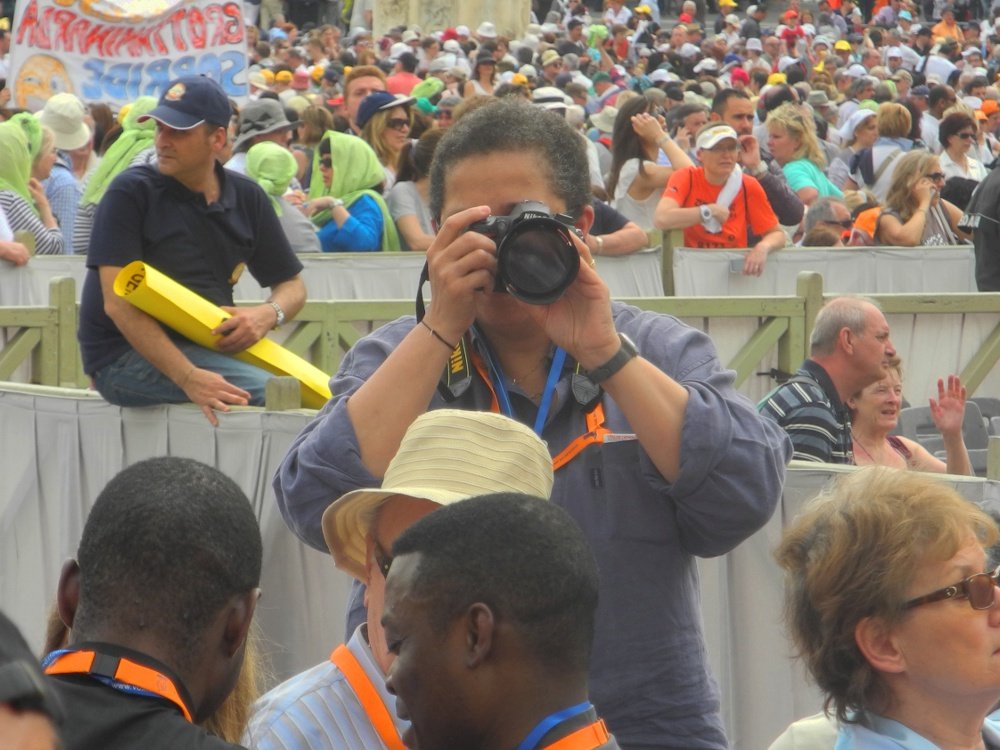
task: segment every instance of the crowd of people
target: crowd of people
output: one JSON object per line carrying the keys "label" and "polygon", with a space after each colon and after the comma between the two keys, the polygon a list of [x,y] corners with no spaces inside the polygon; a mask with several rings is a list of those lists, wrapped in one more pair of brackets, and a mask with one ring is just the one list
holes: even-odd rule
{"label": "crowd of people", "polygon": [[[987,713],[1000,698],[1000,678],[974,660],[995,658],[996,571],[984,572],[985,548],[999,536],[991,520],[918,471],[972,473],[960,431],[967,393],[956,376],[941,380],[930,410],[947,447],[944,461],[892,434],[901,401],[901,367],[882,310],[862,297],[836,297],[818,313],[805,363],[756,407],[737,391],[707,336],[679,320],[613,301],[593,259],[641,249],[653,230],[681,230],[690,248],[746,248],[743,274],[760,275],[770,254],[789,244],[949,245],[975,238],[983,288],[1000,275],[999,246],[979,241],[999,207],[986,203],[1000,119],[1000,91],[992,87],[1000,41],[947,3],[923,9],[893,0],[873,8],[789,5],[770,29],[763,8],[722,0],[713,33],[704,33],[707,9],[690,0],[671,13],[609,0],[607,9],[559,3],[517,40],[500,35],[492,22],[434,31],[295,26],[270,2],[260,4],[265,31],[248,25],[250,97],[236,110],[216,81],[188,75],[118,111],[59,93],[38,114],[12,113],[0,127],[0,253],[19,264],[35,252],[88,254],[79,335],[85,370],[106,400],[126,407],[191,401],[214,423],[233,404],[260,404],[269,373],[231,358],[295,316],[306,301],[298,251],[424,251],[430,303],[360,339],[331,380],[332,398],[292,443],[272,484],[281,515],[302,543],[326,552],[355,580],[343,647],[259,698],[252,619],[260,592],[261,539],[245,496],[219,472],[183,459],[155,459],[126,469],[106,487],[90,514],[76,558],[62,569],[42,679],[32,671],[0,709],[0,721],[41,713],[59,720],[65,747],[358,748],[546,747],[725,750],[728,746],[702,632],[696,558],[723,555],[762,527],[776,511],[789,459],[884,467],[858,471],[790,528],[777,556],[787,575],[791,633],[836,718],[809,724],[831,748],[922,747],[960,748],[995,739]],[[118,272],[135,259],[146,261],[223,308],[216,352],[174,334],[114,293]],[[982,648],[923,660],[902,643],[932,651],[955,626]],[[271,294],[262,304],[235,308],[231,289],[246,267]],[[913,521],[886,552],[878,542],[891,518]],[[847,604],[841,588],[846,580],[860,591]],[[957,682],[974,677],[975,701]]]}
{"label": "crowd of people", "polygon": [[[249,98],[230,121],[231,141],[219,156],[228,168],[245,173],[248,153],[257,143],[274,142],[290,151],[297,165],[292,176],[273,159],[255,159],[254,177],[272,191],[294,251],[425,250],[437,225],[419,181],[429,170],[438,136],[457,119],[494,98],[523,98],[566,119],[586,147],[589,185],[611,225],[598,227],[587,241],[594,253],[623,254],[648,246],[657,230],[682,229],[686,247],[751,249],[743,273],[761,274],[769,253],[788,244],[830,247],[849,245],[925,246],[976,243],[979,289],[1000,290],[1000,262],[989,241],[998,226],[995,206],[973,197],[993,190],[989,177],[1000,149],[1000,91],[994,82],[1000,66],[1000,13],[943,0],[933,3],[881,0],[871,5],[823,0],[814,7],[792,0],[770,23],[764,6],[721,2],[715,13],[693,0],[671,9],[611,2],[603,9],[575,0],[557,0],[519,36],[504,36],[492,22],[429,30],[402,26],[376,36],[370,31],[371,7],[352,4],[354,26],[325,23],[328,2],[298,27],[272,6],[264,26],[247,25]],[[155,161],[155,151],[113,146],[129,128],[128,105],[115,114],[105,105],[58,93],[38,118],[55,135],[55,164],[49,167],[29,136],[29,153],[5,168],[0,253],[17,264],[30,255],[17,239],[30,235],[36,253],[86,252],[95,208],[109,179],[133,161]],[[336,148],[324,157],[330,131],[357,136],[370,151],[342,165]],[[91,185],[109,149],[114,163]],[[732,129],[701,138],[707,126],[721,124]],[[27,189],[30,179],[39,180],[45,191]],[[821,201],[817,218],[808,210]]]}

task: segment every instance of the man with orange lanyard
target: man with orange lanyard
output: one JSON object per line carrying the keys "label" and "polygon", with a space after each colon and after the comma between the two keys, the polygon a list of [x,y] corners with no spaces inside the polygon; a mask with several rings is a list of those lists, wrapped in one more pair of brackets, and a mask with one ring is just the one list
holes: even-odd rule
{"label": "man with orange lanyard", "polygon": [[197,726],[218,709],[235,685],[243,664],[247,634],[260,593],[262,542],[253,508],[237,484],[214,469],[194,460],[169,457],[141,461],[118,473],[100,493],[86,520],[76,558],[63,565],[56,597],[61,619],[72,634],[69,647],[48,654],[42,665],[67,711],[62,731],[65,750],[175,750],[222,750],[238,748]]}
{"label": "man with orange lanyard", "polygon": [[[440,141],[431,174],[431,206],[441,228],[426,255],[432,300],[423,319],[401,318],[357,342],[331,383],[334,397],[293,443],[274,481],[279,508],[294,533],[316,548],[324,547],[321,518],[331,496],[360,487],[376,487],[407,428],[421,413],[447,407],[475,411],[499,411],[534,428],[547,444],[556,469],[552,501],[567,510],[583,529],[599,562],[601,594],[590,674],[590,695],[623,748],[722,750],[728,746],[719,713],[719,695],[706,663],[695,556],[722,555],[767,522],[778,501],[790,446],[786,437],[758,416],[752,403],[733,389],[733,372],[722,369],[709,337],[673,318],[613,302],[584,241],[565,227],[567,222],[586,237],[593,219],[586,156],[570,126],[558,117],[514,100],[499,100],[466,115]],[[498,246],[528,248],[524,263],[536,271],[550,270],[569,244],[579,268],[559,299],[535,305],[497,289],[497,277],[510,259]],[[545,205],[553,217],[541,229],[537,217],[501,240],[495,229],[528,202]],[[544,263],[532,263],[532,247],[554,251]]]}
{"label": "man with orange lanyard", "polygon": [[395,699],[386,692],[384,679],[393,660],[380,622],[390,551],[397,536],[416,520],[437,509],[489,491],[522,492],[548,500],[553,480],[551,460],[544,443],[527,427],[496,413],[441,409],[419,416],[406,432],[398,452],[388,466],[381,489],[351,491],[332,503],[323,515],[323,533],[336,565],[366,586],[367,622],[357,627],[346,644],[336,647],[328,660],[293,677],[267,693],[255,705],[242,743],[252,750],[404,750],[400,736],[410,724],[395,715]]}
{"label": "man with orange lanyard", "polygon": [[588,671],[598,599],[598,573],[588,542],[573,519],[560,508],[529,496],[506,493],[474,498],[446,508],[414,523],[396,542],[386,586],[384,623],[387,642],[396,657],[387,677],[386,687],[397,696],[397,711],[413,722],[403,739],[409,748],[515,748],[519,750],[618,750],[618,745],[588,698]]}

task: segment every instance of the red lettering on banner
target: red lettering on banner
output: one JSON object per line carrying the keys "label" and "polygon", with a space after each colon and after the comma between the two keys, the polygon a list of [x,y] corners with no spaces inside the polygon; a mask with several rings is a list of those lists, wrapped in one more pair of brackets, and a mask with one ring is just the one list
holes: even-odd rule
{"label": "red lettering on banner", "polygon": [[185,52],[188,48],[184,40],[182,23],[186,14],[184,10],[182,9],[169,16],[168,22],[170,23],[173,36],[174,49],[179,52]]}
{"label": "red lettering on banner", "polygon": [[29,39],[33,39],[34,34],[34,30],[38,22],[37,11],[37,0],[31,0],[24,12],[20,22],[16,28],[17,33],[16,42],[19,45],[25,43],[25,36],[27,35]]}
{"label": "red lettering on banner", "polygon": [[223,13],[224,35],[221,42],[223,44],[238,44],[244,42],[245,26],[242,14],[242,10],[241,6],[233,2],[227,2],[223,7]]}
{"label": "red lettering on banner", "polygon": [[196,49],[204,49],[206,40],[206,32],[204,16],[199,8],[195,7],[188,10],[188,22],[189,36],[192,46]]}
{"label": "red lettering on banner", "polygon": [[77,17],[73,11],[69,10],[58,10],[54,13],[53,22],[56,27],[53,37],[54,47],[58,48],[69,49],[73,48],[72,40],[69,36],[69,31]]}
{"label": "red lettering on banner", "polygon": [[[210,46],[236,45],[244,41],[244,30],[240,6],[236,2],[214,3],[203,8],[179,9],[160,21],[146,25],[94,22],[72,9],[57,7],[43,7],[39,16],[38,0],[30,0],[16,29],[16,44],[44,51],[58,51],[111,58],[125,55],[133,58],[156,55],[168,56],[173,54],[205,49]],[[61,5],[67,5],[66,0],[53,0]]]}

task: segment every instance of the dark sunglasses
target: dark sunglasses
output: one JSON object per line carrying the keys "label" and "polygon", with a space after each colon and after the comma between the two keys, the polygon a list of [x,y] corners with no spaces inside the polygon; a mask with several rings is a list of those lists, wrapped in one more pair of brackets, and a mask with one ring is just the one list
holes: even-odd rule
{"label": "dark sunglasses", "polygon": [[957,134],[958,137],[964,139],[962,140],[967,140],[973,138],[974,134],[970,132],[962,132]]}
{"label": "dark sunglasses", "polygon": [[399,131],[403,130],[410,127],[410,121],[405,118],[393,118],[386,121],[386,127]]}
{"label": "dark sunglasses", "polygon": [[985,610],[993,607],[996,600],[995,591],[1000,575],[1000,565],[992,571],[975,574],[947,587],[913,599],[906,602],[904,608],[909,609],[920,605],[953,598],[967,598],[971,607],[976,610]]}
{"label": "dark sunglasses", "polygon": [[436,116],[439,118],[452,118],[452,110],[446,109],[438,109]]}
{"label": "dark sunglasses", "polygon": [[319,166],[323,168],[328,168],[326,169],[332,168],[332,157],[324,157],[319,159]]}
{"label": "dark sunglasses", "polygon": [[947,176],[942,172],[936,172],[925,175],[927,179],[934,181],[938,181],[945,180]]}
{"label": "dark sunglasses", "polygon": [[393,561],[393,557],[384,551],[380,543],[376,541],[375,544],[373,554],[377,565],[384,579],[387,578]]}
{"label": "dark sunglasses", "polygon": [[824,221],[823,223],[828,225],[837,226],[846,229],[851,229],[853,226],[853,219],[846,219],[837,221],[835,220]]}

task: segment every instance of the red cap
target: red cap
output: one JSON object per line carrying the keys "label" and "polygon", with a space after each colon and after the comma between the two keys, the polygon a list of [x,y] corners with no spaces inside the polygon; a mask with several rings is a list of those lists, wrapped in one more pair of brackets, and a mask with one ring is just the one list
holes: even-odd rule
{"label": "red cap", "polygon": [[738,81],[748,85],[750,81],[749,75],[745,69],[738,67],[731,70],[730,77],[731,81],[735,83]]}
{"label": "red cap", "polygon": [[788,10],[782,17],[787,20],[787,19],[798,18],[799,14],[794,10]]}
{"label": "red cap", "polygon": [[678,19],[680,23],[691,23],[693,19],[691,15],[687,13],[681,13]]}
{"label": "red cap", "polygon": [[441,42],[452,40],[456,40],[459,38],[456,28],[446,28],[441,35]]}

